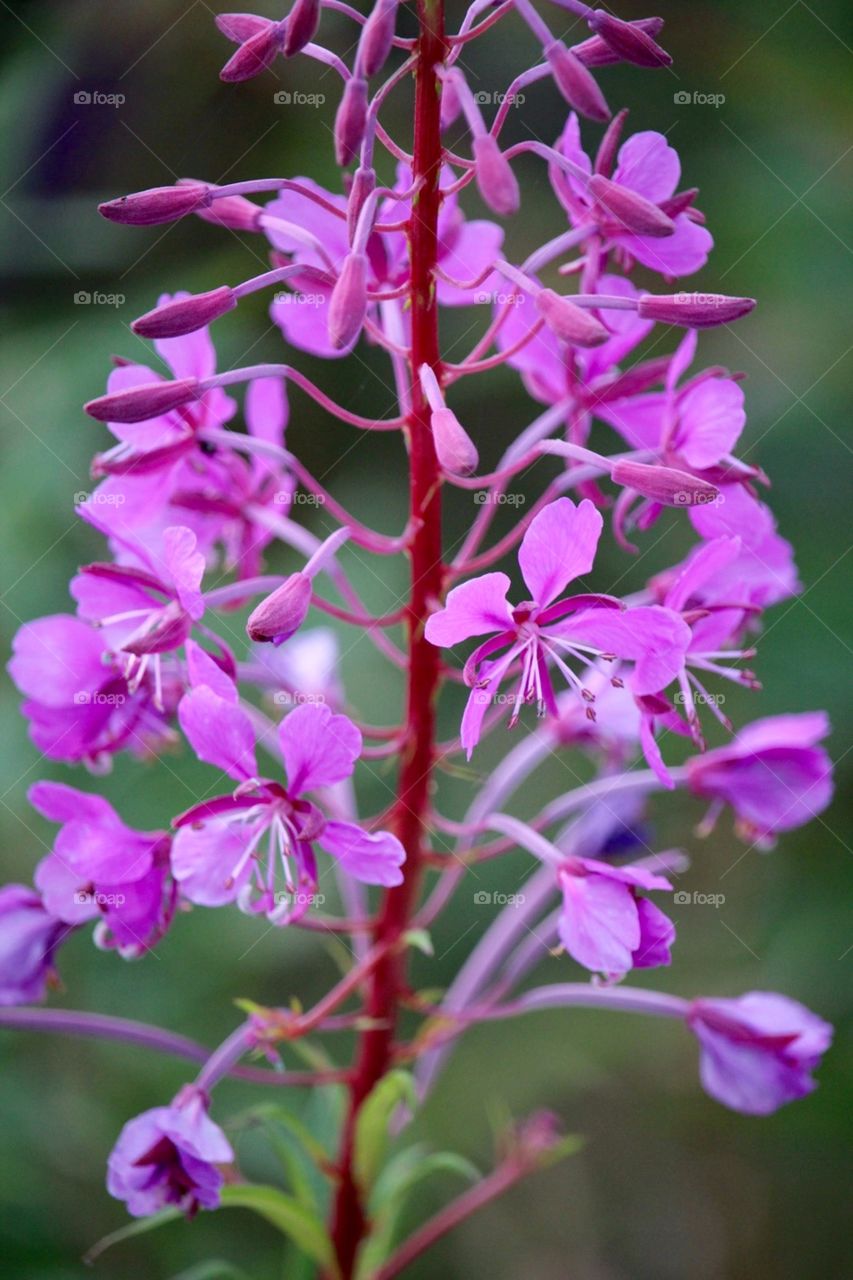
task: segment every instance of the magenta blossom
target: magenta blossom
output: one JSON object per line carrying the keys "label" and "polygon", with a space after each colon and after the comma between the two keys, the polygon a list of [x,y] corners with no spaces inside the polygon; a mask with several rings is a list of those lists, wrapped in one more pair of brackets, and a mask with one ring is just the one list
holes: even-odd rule
{"label": "magenta blossom", "polygon": [[574,857],[567,860],[559,870],[558,876],[563,895],[563,907],[559,919],[559,936],[567,952],[585,968],[618,980],[630,969],[656,967],[670,964],[670,948],[675,939],[675,929],[668,917],[648,899],[639,896],[638,890],[672,890],[669,880],[640,867],[617,866],[595,859]]}
{"label": "magenta blossom", "polygon": [[134,958],[149,949],[167,929],[174,907],[174,893],[169,874],[169,835],[164,832],[138,832],[125,825],[105,798],[60,784],[42,780],[29,789],[29,802],[47,819],[62,825],[51,853],[39,863],[34,879],[49,912],[71,926],[97,919],[96,939],[102,947],[115,947],[123,955]]}
{"label": "magenta blossom", "polygon": [[770,1114],[787,1103],[808,1095],[817,1087],[811,1075],[832,1040],[832,1027],[798,1002],[777,993],[752,992],[737,998],[701,998],[691,1004],[687,1020],[701,1047],[700,1071],[703,1087],[716,1100],[737,1111],[754,1115]]}
{"label": "magenta blossom", "polygon": [[741,552],[737,560],[716,579],[718,590],[727,592],[731,598],[746,599],[753,606],[763,609],[799,593],[801,589],[791,546],[777,531],[776,521],[766,505],[755,498],[748,486],[738,483],[719,485],[719,498],[709,505],[689,507],[689,519],[699,535],[708,540],[723,536],[741,538]]}
{"label": "magenta blossom", "polygon": [[687,761],[688,786],[697,794],[712,800],[715,812],[725,804],[731,805],[744,838],[770,844],[776,833],[802,825],[823,811],[828,805],[833,793],[831,762],[825,750],[817,744],[829,733],[829,721],[824,711],[771,717],[756,721],[742,729],[731,744]]}
{"label": "magenta blossom", "polygon": [[234,1154],[223,1132],[208,1116],[206,1100],[199,1090],[188,1088],[169,1106],[148,1110],[125,1124],[109,1157],[107,1186],[111,1195],[126,1202],[129,1213],[135,1217],[144,1217],[169,1207],[178,1207],[190,1217],[200,1209],[218,1208],[223,1177],[218,1165],[233,1162]]}
{"label": "magenta blossom", "polygon": [[465,680],[472,690],[462,722],[461,741],[470,757],[479,738],[485,712],[515,660],[520,660],[521,672],[511,723],[517,721],[521,703],[537,703],[540,715],[558,713],[548,664],[553,664],[589,704],[588,713],[594,720],[593,695],[566,662],[564,655],[586,666],[595,658],[618,658],[635,663],[630,686],[637,695],[653,694],[668,684],[678,672],[689,638],[689,629],[675,613],[657,606],[627,609],[612,597],[581,595],[557,599],[571,581],[590,572],[602,528],[602,517],[588,499],[577,505],[563,497],[545,507],[532,519],[519,548],[519,566],[532,598],[513,608],[506,599],[511,580],[503,573],[489,573],[452,589],[443,608],[427,619],[426,636],[431,643],[447,648],[473,636],[498,633],[477,648],[465,664]]}
{"label": "magenta blossom", "polygon": [[[660,133],[646,131],[632,136],[619,148],[612,182],[656,206],[671,217],[675,225],[674,233],[668,236],[642,235],[628,230],[596,202],[585,185],[556,166],[551,167],[551,182],[574,227],[597,227],[607,246],[616,250],[627,268],[635,261],[667,278],[681,277],[694,273],[704,266],[713,244],[712,237],[701,223],[703,219],[692,206],[692,193],[676,194],[681,172],[679,156]],[[572,112],[556,148],[569,160],[591,174],[593,167],[581,144],[579,121]]]}
{"label": "magenta blossom", "polygon": [[59,943],[70,931],[69,926],[50,913],[38,893],[26,886],[10,883],[0,888],[0,1006],[34,1003],[44,998],[48,985],[55,982],[54,954]]}
{"label": "magenta blossom", "polygon": [[[193,687],[178,708],[181,726],[199,758],[223,770],[239,784],[234,794],[201,802],[176,820],[172,867],[185,897],[201,905],[215,906],[234,901],[247,913],[264,913],[276,924],[301,916],[311,904],[319,880],[313,846],[315,842],[357,880],[388,886],[400,883],[405,852],[396,837],[387,832],[367,832],[354,823],[330,819],[305,795],[349,778],[362,749],[361,733],[345,715],[336,715],[324,704],[304,703],[288,714],[278,727],[278,741],[284,761],[286,784],[259,777],[252,722],[239,705],[236,688],[205,654],[193,647],[191,655]],[[282,875],[284,890],[277,889]]]}

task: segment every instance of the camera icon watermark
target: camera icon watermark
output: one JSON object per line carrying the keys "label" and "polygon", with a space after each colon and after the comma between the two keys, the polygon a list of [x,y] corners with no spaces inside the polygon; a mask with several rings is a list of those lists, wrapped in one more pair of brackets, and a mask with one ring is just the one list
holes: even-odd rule
{"label": "camera icon watermark", "polygon": [[274,93],[273,98],[275,104],[281,106],[292,106],[316,108],[322,106],[327,99],[323,93],[308,93],[297,91],[282,90]]}
{"label": "camera icon watermark", "polygon": [[322,693],[310,691],[290,690],[277,691],[273,696],[273,702],[277,705],[290,707],[307,704],[322,704],[326,703],[326,697]]}
{"label": "camera icon watermark", "polygon": [[280,891],[274,893],[273,900],[277,906],[288,906],[294,908],[312,907],[316,906],[321,907],[326,903],[326,896],[321,893],[298,890],[292,891]]}
{"label": "camera icon watermark", "polygon": [[117,308],[123,306],[126,301],[126,296],[119,293],[92,292],[84,290],[74,292],[73,299],[74,305],[87,305],[110,306]]}
{"label": "camera icon watermark", "polygon": [[515,93],[503,91],[491,91],[481,90],[473,93],[474,101],[480,105],[491,105],[500,106],[505,104],[511,106],[522,106],[526,100],[524,93]]}
{"label": "camera icon watermark", "polygon": [[78,90],[73,94],[73,103],[78,106],[107,106],[117,110],[126,103],[126,96],[121,93],[108,93],[94,88],[94,90]]}
{"label": "camera icon watermark", "polygon": [[726,96],[721,93],[707,93],[700,91],[690,91],[682,90],[674,93],[673,98],[674,104],[679,106],[690,105],[709,105],[717,109],[726,102]]}
{"label": "camera icon watermark", "polygon": [[84,706],[122,706],[126,701],[126,697],[122,694],[105,693],[100,691],[78,690],[73,694],[73,701],[75,705]]}
{"label": "camera icon watermark", "polygon": [[521,893],[515,893],[495,892],[482,890],[476,892],[473,896],[474,905],[486,905],[520,907],[525,901],[525,895]]}
{"label": "camera icon watermark", "polygon": [[726,898],[723,893],[705,893],[698,891],[676,891],[673,896],[673,903],[677,906],[695,905],[706,906],[712,906],[716,909],[725,904]]}
{"label": "camera icon watermark", "polygon": [[126,503],[126,495],[118,492],[101,492],[97,490],[90,493],[85,491],[79,491],[73,495],[74,506],[79,506],[84,504],[120,507]]}
{"label": "camera icon watermark", "polygon": [[320,507],[326,504],[326,497],[321,494],[306,493],[301,491],[292,491],[284,490],[275,492],[273,499],[274,504],[280,506],[309,506]]}
{"label": "camera icon watermark", "polygon": [[74,904],[80,906],[94,906],[103,911],[111,907],[122,907],[126,901],[126,896],[120,893],[105,893],[97,891],[89,891],[81,890],[74,893],[73,898]]}
{"label": "camera icon watermark", "polygon": [[476,505],[497,505],[515,507],[520,507],[526,504],[526,498],[523,494],[511,493],[493,492],[489,490],[478,490],[473,493],[473,500]]}

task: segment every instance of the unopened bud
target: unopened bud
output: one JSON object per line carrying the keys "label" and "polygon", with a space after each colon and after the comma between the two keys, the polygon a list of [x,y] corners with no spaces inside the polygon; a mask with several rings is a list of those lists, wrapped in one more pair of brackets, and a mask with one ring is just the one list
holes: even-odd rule
{"label": "unopened bud", "polygon": [[[572,52],[585,67],[589,68],[613,65],[621,61],[621,56],[600,36],[593,37],[572,47]],[[654,40],[664,27],[663,18],[653,17],[637,20],[629,25],[644,33]]]}
{"label": "unopened bud", "polygon": [[135,423],[159,416],[198,398],[200,391],[198,378],[188,378],[179,380],[150,382],[89,401],[84,407],[85,413],[99,421],[106,422]]}
{"label": "unopened bud", "polygon": [[661,211],[658,206],[626,187],[612,181],[598,172],[590,178],[588,186],[589,193],[603,210],[628,230],[638,235],[656,237],[665,237],[674,234],[675,225],[671,218]]}
{"label": "unopened bud", "polygon": [[641,294],[638,300],[638,313],[640,318],[692,328],[707,328],[732,322],[750,313],[757,304],[754,299],[714,294],[680,293],[672,295],[659,295]]}
{"label": "unopened bud", "polygon": [[152,188],[115,199],[99,205],[99,213],[108,220],[126,225],[147,226],[171,222],[199,209],[209,201],[210,188],[204,183],[186,182],[179,185]]}
{"label": "unopened bud", "polygon": [[226,285],[208,292],[174,300],[154,309],[132,322],[131,327],[134,333],[147,338],[168,338],[182,336],[202,328],[235,307],[236,301],[232,290]]}
{"label": "unopened bud", "polygon": [[278,645],[286,641],[297,631],[304,621],[310,608],[312,586],[310,577],[303,572],[296,572],[289,577],[254,609],[246,624],[247,634],[252,641]]}
{"label": "unopened bud", "polygon": [[250,79],[259,74],[272,63],[281,46],[282,34],[279,24],[270,22],[241,44],[220,72],[220,79],[227,83],[237,83]]}
{"label": "unopened bud", "polygon": [[395,29],[398,0],[376,0],[374,7],[363,29],[358,48],[358,64],[364,77],[368,79],[381,71],[391,51]]}
{"label": "unopened bud", "polygon": [[210,204],[195,211],[202,220],[236,231],[258,231],[258,218],[264,213],[262,208],[244,197],[235,195],[210,200]]}
{"label": "unopened bud", "polygon": [[656,43],[649,34],[636,24],[624,21],[602,10],[597,10],[587,19],[589,27],[622,59],[639,66],[657,68],[671,65],[672,57]]}
{"label": "unopened bud", "polygon": [[296,0],[286,22],[285,35],[283,50],[284,56],[289,58],[302,50],[315,36],[320,22],[321,8],[320,0]]}
{"label": "unopened bud", "polygon": [[510,165],[493,136],[487,133],[474,138],[472,146],[476,167],[476,178],[478,189],[485,203],[498,215],[511,216],[518,211],[520,200],[519,187]]}
{"label": "unopened bud", "polygon": [[264,17],[245,13],[228,13],[215,16],[215,24],[221,32],[234,43],[242,44],[261,32],[266,31],[272,24],[270,20]]}
{"label": "unopened bud", "polygon": [[550,289],[544,289],[536,295],[535,302],[537,309],[547,325],[562,341],[572,345],[589,346],[600,344],[609,337],[607,330],[590,312],[579,307]]}
{"label": "unopened bud", "polygon": [[614,167],[624,125],[628,115],[628,108],[623,108],[613,118],[608,126],[602,139],[595,157],[594,172],[609,178]]}
{"label": "unopened bud", "polygon": [[374,169],[360,166],[355,171],[349,193],[347,205],[347,224],[350,243],[352,243],[360,213],[367,199],[372,193],[376,186],[376,174]]}
{"label": "unopened bud", "polygon": [[453,412],[445,406],[432,411],[431,424],[436,454],[442,468],[450,474],[467,476],[476,470],[479,461],[477,449]]}
{"label": "unopened bud", "polygon": [[598,121],[607,122],[611,114],[604,97],[595,79],[579,59],[560,40],[554,40],[543,50],[550,66],[554,80],[569,105],[585,116]]}
{"label": "unopened bud", "polygon": [[328,317],[328,329],[330,342],[334,348],[339,350],[349,347],[356,339],[364,323],[367,305],[367,278],[368,266],[366,256],[362,253],[351,252],[346,258],[331,296]]}
{"label": "unopened bud", "polygon": [[462,109],[460,98],[452,77],[444,77],[441,84],[440,123],[442,133],[446,131],[458,118]]}
{"label": "unopened bud", "polygon": [[351,163],[356,157],[363,141],[366,122],[368,94],[366,81],[359,77],[352,77],[346,84],[336,116],[334,129],[335,151],[337,163],[342,167]]}
{"label": "unopened bud", "polygon": [[674,507],[701,505],[714,501],[720,494],[716,487],[689,473],[672,468],[621,460],[614,465],[611,473],[613,481],[618,485],[630,488],[660,504]]}

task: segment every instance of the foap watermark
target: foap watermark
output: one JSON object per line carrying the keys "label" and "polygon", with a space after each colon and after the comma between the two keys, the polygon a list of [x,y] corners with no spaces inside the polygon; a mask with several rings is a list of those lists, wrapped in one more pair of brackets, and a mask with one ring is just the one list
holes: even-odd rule
{"label": "foap watermark", "polygon": [[110,306],[118,308],[124,305],[126,301],[125,295],[118,293],[91,292],[84,290],[78,290],[73,297],[74,305]]}
{"label": "foap watermark", "polygon": [[101,910],[111,907],[120,907],[126,903],[126,896],[120,893],[105,893],[97,891],[86,891],[82,890],[74,893],[73,898],[75,905],[86,906],[95,906]]}
{"label": "foap watermark", "polygon": [[692,91],[676,91],[673,96],[674,104],[679,106],[692,105],[712,106],[717,109],[726,102],[726,96],[721,93],[708,93],[696,90]]}
{"label": "foap watermark", "polygon": [[85,504],[92,505],[112,506],[117,507],[124,505],[126,501],[126,494],[108,491],[104,492],[96,490],[92,492],[80,491],[74,494],[74,505],[77,506]]}
{"label": "foap watermark", "polygon": [[327,99],[323,93],[309,93],[298,91],[282,90],[274,93],[273,98],[274,103],[279,106],[292,106],[317,108],[323,105]]}
{"label": "foap watermark", "polygon": [[521,893],[508,893],[497,891],[497,892],[481,890],[476,892],[473,896],[474,905],[486,905],[520,907],[525,901],[525,895]]}
{"label": "foap watermark", "polygon": [[673,903],[677,906],[695,905],[706,906],[711,906],[718,909],[725,904],[726,898],[723,893],[706,893],[699,891],[676,891],[673,896]]}
{"label": "foap watermark", "polygon": [[[724,705],[726,701],[726,696],[722,693],[713,693],[701,692],[697,690],[692,693],[692,703],[699,705],[717,706],[720,707]],[[686,703],[688,699],[682,691],[679,691],[674,694],[673,700],[677,705],[682,705]]]}
{"label": "foap watermark", "polygon": [[473,498],[474,503],[478,505],[504,505],[512,507],[519,507],[525,505],[527,499],[523,494],[494,492],[487,490],[474,491]]}
{"label": "foap watermark", "polygon": [[105,106],[117,109],[124,105],[127,97],[121,93],[106,92],[98,89],[86,90],[80,89],[73,94],[73,103],[78,106]]}
{"label": "foap watermark", "polygon": [[284,690],[274,693],[273,700],[275,704],[289,707],[307,704],[322,704],[326,703],[326,697],[322,693],[296,690]]}
{"label": "foap watermark", "polygon": [[273,500],[275,505],[282,506],[310,506],[319,507],[325,505],[326,500],[325,495],[293,491],[276,491]]}
{"label": "foap watermark", "polygon": [[521,306],[525,300],[525,295],[521,292],[480,290],[475,295],[475,302],[481,304],[489,304],[500,307],[509,306]]}
{"label": "foap watermark", "polygon": [[274,294],[273,300],[276,305],[299,306],[316,308],[328,301],[328,296],[321,293],[280,290]]}
{"label": "foap watermark", "polygon": [[481,90],[472,94],[477,105],[488,105],[501,106],[505,104],[511,106],[522,106],[526,101],[525,94],[503,91],[491,91]]}
{"label": "foap watermark", "polygon": [[708,491],[698,490],[690,491],[682,490],[674,493],[672,499],[675,505],[681,506],[700,505],[721,505],[726,498],[718,491]]}
{"label": "foap watermark", "polygon": [[326,903],[326,896],[322,893],[299,890],[274,892],[273,898],[276,906],[286,906],[294,908],[322,906]]}
{"label": "foap watermark", "polygon": [[107,706],[122,706],[127,698],[122,694],[105,693],[100,691],[80,690],[74,694],[73,700],[76,705]]}

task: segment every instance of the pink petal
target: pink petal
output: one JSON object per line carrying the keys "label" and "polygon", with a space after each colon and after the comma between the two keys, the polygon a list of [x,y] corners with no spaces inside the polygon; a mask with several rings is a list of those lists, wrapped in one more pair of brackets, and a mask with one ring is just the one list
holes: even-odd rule
{"label": "pink petal", "polygon": [[305,703],[292,710],[279,725],[279,738],[282,749],[289,790],[293,795],[336,783],[351,776],[362,747],[362,735],[346,716],[333,714],[328,705]]}
{"label": "pink petal", "polygon": [[197,620],[204,614],[204,605],[200,590],[200,585],[205,571],[205,557],[197,548],[196,535],[186,526],[171,526],[165,529],[163,536],[163,548],[164,560],[181,604],[192,619]]}
{"label": "pink petal", "polygon": [[223,770],[231,777],[240,782],[257,776],[254,732],[248,716],[237,706],[221,697],[207,686],[200,686],[184,696],[178,706],[178,717],[182,730],[200,759]]}
{"label": "pink petal", "polygon": [[603,525],[602,517],[592,502],[585,498],[577,508],[569,498],[560,498],[544,507],[532,520],[523,538],[519,552],[519,564],[526,584],[534,600],[543,607],[559,596],[569,582],[588,573],[592,567]]}
{"label": "pink petal", "polygon": [[216,662],[213,657],[192,640],[188,638],[185,648],[189,680],[190,685],[194,688],[206,686],[221,698],[234,706],[239,702],[239,696],[235,684]]}
{"label": "pink petal", "polygon": [[317,841],[324,850],[337,859],[346,872],[364,883],[389,887],[402,883],[403,874],[400,868],[405,860],[405,851],[399,840],[388,832],[368,833],[358,826],[347,822],[329,821]]}
{"label": "pink petal", "polygon": [[[454,277],[464,280],[474,279],[494,263],[499,256],[504,237],[503,228],[487,220],[476,220],[462,224],[450,247],[440,254],[440,264],[443,270]],[[437,282],[437,298],[442,305],[459,306],[486,300],[488,296],[498,285],[499,278],[494,275],[488,277],[475,290],[461,290],[439,278]]]}
{"label": "pink petal", "polygon": [[559,920],[560,938],[567,951],[579,963],[591,971],[612,974],[623,974],[632,968],[632,955],[640,941],[640,929],[635,901],[629,888],[611,879],[594,875],[580,876],[569,874],[561,877],[564,894],[564,907]]}
{"label": "pink petal", "polygon": [[632,236],[619,237],[619,241],[639,263],[666,277],[680,277],[693,274],[704,266],[713,247],[713,238],[706,228],[695,223],[682,213],[675,218],[676,229],[673,235],[663,238]]}
{"label": "pink petal", "polygon": [[96,690],[109,678],[109,670],[104,666],[102,658],[105,647],[104,637],[85,622],[70,615],[50,615],[24,624],[17,633],[13,642],[13,656],[8,665],[9,674],[21,692],[45,706],[58,707],[73,705],[85,693]]}
{"label": "pink petal", "polygon": [[679,423],[677,437],[677,449],[690,466],[700,470],[714,465],[731,452],[741,433],[746,421],[743,390],[735,381],[725,378],[709,378],[688,389],[679,399],[678,406]]}
{"label": "pink petal", "polygon": [[180,828],[173,839],[171,860],[173,873],[184,897],[190,901],[205,906],[219,906],[233,901],[241,888],[251,876],[254,864],[251,858],[231,884],[232,874],[254,833],[253,828],[241,822],[227,824],[211,822],[197,827],[189,826]]}
{"label": "pink petal", "polygon": [[654,131],[644,131],[630,136],[619,150],[618,161],[613,180],[657,204],[673,195],[680,179],[681,167],[677,152],[668,144],[664,136]]}
{"label": "pink petal", "polygon": [[665,603],[668,608],[678,611],[684,610],[691,598],[695,596],[706,583],[712,582],[718,573],[734,561],[740,553],[742,543],[739,538],[720,537],[696,548],[687,559],[665,597]]}
{"label": "pink petal", "polygon": [[81,791],[65,784],[43,780],[34,784],[28,791],[28,802],[49,821],[62,824],[77,820],[81,822],[120,824],[120,819],[111,805],[100,795]]}
{"label": "pink petal", "polygon": [[430,643],[443,647],[451,646],[471,637],[512,628],[512,613],[506,597],[511,582],[505,573],[496,572],[480,576],[453,588],[448,594],[444,608],[431,615],[426,621],[425,636]]}
{"label": "pink petal", "polygon": [[594,609],[573,615],[549,629],[571,641],[590,644],[602,651],[637,663],[631,679],[633,693],[640,695],[655,693],[666,687],[682,668],[691,637],[690,629],[679,615],[668,609],[657,606],[641,606],[623,611],[612,609]]}

